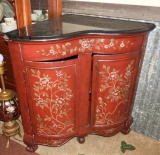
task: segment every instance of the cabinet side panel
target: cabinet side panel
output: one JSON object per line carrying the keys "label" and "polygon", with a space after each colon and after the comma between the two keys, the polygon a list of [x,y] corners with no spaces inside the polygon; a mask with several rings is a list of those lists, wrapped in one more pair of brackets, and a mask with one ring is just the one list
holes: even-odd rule
{"label": "cabinet side panel", "polygon": [[23,71],[23,63],[21,59],[21,50],[19,44],[14,43],[10,42],[9,43],[9,49],[12,63],[13,71],[15,79],[17,92],[18,97],[20,106],[22,120],[24,131],[27,135],[33,135],[32,132],[31,127],[30,116],[29,112],[28,103],[26,99],[25,78],[24,80]]}

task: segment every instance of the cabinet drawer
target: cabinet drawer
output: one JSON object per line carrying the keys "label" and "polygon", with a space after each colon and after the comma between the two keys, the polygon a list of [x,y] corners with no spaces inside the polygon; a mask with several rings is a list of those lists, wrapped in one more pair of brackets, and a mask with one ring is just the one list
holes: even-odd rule
{"label": "cabinet drawer", "polygon": [[80,53],[97,53],[110,54],[127,53],[139,50],[141,49],[143,42],[143,35],[135,35],[131,36],[125,36],[121,37],[115,36],[103,36],[99,39],[98,36],[89,36],[85,38],[81,37],[73,38],[75,39],[69,39],[58,41],[40,42],[29,43],[21,44],[22,54],[23,59],[26,60],[36,61],[43,60],[43,61],[47,60],[60,59],[79,54]]}

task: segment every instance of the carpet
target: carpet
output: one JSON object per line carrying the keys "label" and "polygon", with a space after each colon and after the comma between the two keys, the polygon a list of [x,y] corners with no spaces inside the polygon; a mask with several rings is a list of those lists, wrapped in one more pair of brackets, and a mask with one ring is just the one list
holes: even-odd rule
{"label": "carpet", "polygon": [[[86,136],[86,140],[84,144],[80,144],[78,143],[76,138],[71,139],[70,141],[63,145],[59,147],[50,147],[39,145],[38,149],[36,151],[38,154],[43,155],[160,155],[160,141],[152,139],[148,137],[143,136],[142,134],[131,131],[128,135],[124,135],[120,133],[112,137],[105,137],[94,135],[90,135]],[[124,153],[122,153],[120,148],[122,140],[123,141],[124,141],[128,144],[129,144],[133,145],[136,149],[132,151],[128,150]]]}
{"label": "carpet", "polygon": [[10,144],[8,149],[7,147],[6,149],[7,139],[4,135],[1,135],[0,138],[0,155],[40,155],[36,153],[33,153],[27,152],[25,147],[18,143],[12,140],[10,140]]}

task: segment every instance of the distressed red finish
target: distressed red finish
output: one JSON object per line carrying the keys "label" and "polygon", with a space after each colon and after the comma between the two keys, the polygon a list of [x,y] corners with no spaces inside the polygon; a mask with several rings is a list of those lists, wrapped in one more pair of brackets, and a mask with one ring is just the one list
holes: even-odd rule
{"label": "distressed red finish", "polygon": [[21,109],[24,131],[24,142],[28,145],[27,149],[30,151],[34,151],[37,147],[38,144],[53,146],[58,146],[63,144],[72,138],[76,136],[81,144],[84,142],[84,137],[88,134],[96,134],[104,136],[112,136],[119,132],[128,133],[133,120],[131,114],[138,76],[141,66],[141,61],[143,57],[144,49],[147,37],[147,33],[138,33],[140,34],[124,35],[126,34],[116,35],[87,35],[79,36],[62,40],[48,41],[43,42],[39,41],[30,42],[28,41],[10,41],[9,44],[10,52],[12,60],[18,95],[21,105]]}

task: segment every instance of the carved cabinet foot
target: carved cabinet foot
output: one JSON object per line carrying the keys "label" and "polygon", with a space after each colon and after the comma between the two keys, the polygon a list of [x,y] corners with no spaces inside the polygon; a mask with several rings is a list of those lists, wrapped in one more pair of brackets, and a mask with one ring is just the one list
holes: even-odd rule
{"label": "carved cabinet foot", "polygon": [[133,117],[131,117],[131,118],[127,120],[125,124],[123,130],[122,128],[121,133],[126,134],[128,134],[129,133],[131,129],[130,128],[133,122]]}
{"label": "carved cabinet foot", "polygon": [[125,128],[121,130],[121,133],[126,134],[128,134],[130,131],[130,126],[129,128]]}
{"label": "carved cabinet foot", "polygon": [[85,142],[85,138],[83,137],[78,137],[77,140],[80,144],[83,144]]}
{"label": "carved cabinet foot", "polygon": [[38,148],[38,146],[36,145],[32,146],[28,146],[27,145],[26,150],[30,152],[35,152]]}

